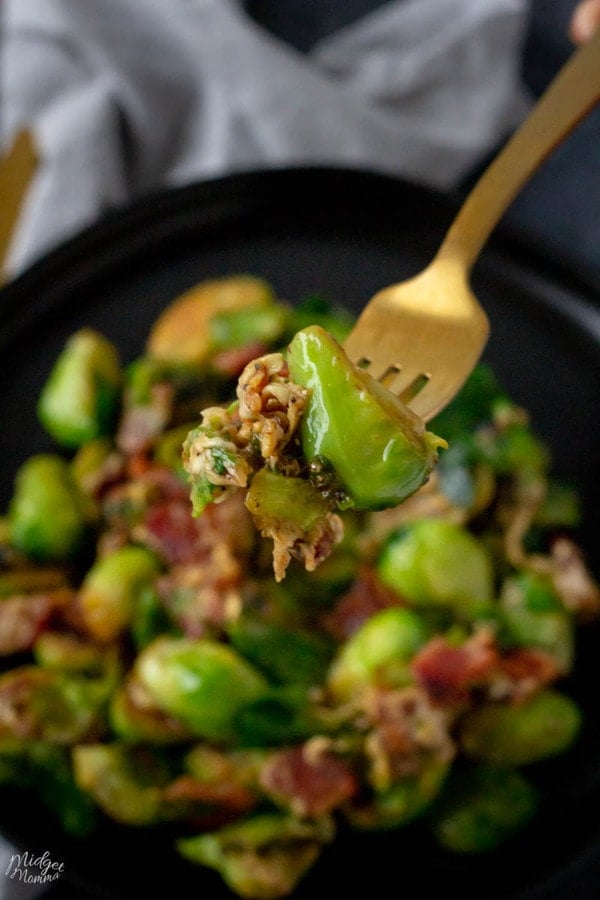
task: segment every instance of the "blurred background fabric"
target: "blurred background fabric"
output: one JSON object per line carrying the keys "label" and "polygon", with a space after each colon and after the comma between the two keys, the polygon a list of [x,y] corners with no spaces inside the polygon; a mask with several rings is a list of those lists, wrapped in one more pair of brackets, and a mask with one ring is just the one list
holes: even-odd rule
{"label": "blurred background fabric", "polygon": [[[42,162],[24,208],[9,259],[9,270],[15,273],[41,253],[115,207],[161,188],[242,169],[307,163],[358,166],[390,172],[443,189],[453,188],[522,116],[527,102],[520,84],[519,62],[525,33],[527,5],[523,0],[349,0],[345,3],[245,4],[224,0],[5,0],[0,133],[5,144],[20,125],[32,128]],[[285,21],[299,37],[295,44],[277,29]],[[269,8],[278,12],[271,20],[264,18]]]}

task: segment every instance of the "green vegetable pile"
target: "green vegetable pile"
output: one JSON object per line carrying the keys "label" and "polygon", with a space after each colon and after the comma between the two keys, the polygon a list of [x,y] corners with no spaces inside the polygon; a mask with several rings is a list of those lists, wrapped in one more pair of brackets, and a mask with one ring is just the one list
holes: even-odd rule
{"label": "green vegetable pile", "polygon": [[[39,419],[58,446],[55,453],[32,456],[16,472],[13,498],[0,525],[0,785],[36,792],[74,840],[88,836],[104,818],[138,829],[157,830],[168,823],[179,853],[190,862],[217,870],[236,895],[267,900],[290,895],[341,827],[365,831],[401,829],[419,818],[445,849],[464,854],[482,853],[511,838],[537,815],[536,763],[566,752],[578,738],[582,715],[562,683],[573,669],[576,628],[598,615],[600,594],[577,545],[578,501],[571,488],[550,478],[548,452],[485,365],[477,368],[458,399],[437,418],[431,434],[388,394],[347,363],[340,345],[352,322],[317,297],[290,308],[260,279],[244,275],[203,282],[174,301],[156,322],[143,355],[124,367],[113,344],[89,328],[72,335],[48,377],[38,403]],[[272,540],[282,568],[287,578],[274,580]]]}

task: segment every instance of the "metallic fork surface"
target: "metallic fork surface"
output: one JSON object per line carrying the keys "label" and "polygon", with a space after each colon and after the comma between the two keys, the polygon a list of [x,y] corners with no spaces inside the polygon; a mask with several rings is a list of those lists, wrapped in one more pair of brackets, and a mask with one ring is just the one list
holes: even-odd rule
{"label": "metallic fork surface", "polygon": [[488,318],[469,286],[471,269],[488,237],[518,192],[552,151],[600,99],[600,35],[599,31],[592,40],[574,52],[521,125],[481,176],[461,207],[432,262],[415,277],[380,290],[365,307],[344,346],[349,356],[397,394],[422,418],[429,420],[450,402],[460,389],[483,351],[489,332]]}

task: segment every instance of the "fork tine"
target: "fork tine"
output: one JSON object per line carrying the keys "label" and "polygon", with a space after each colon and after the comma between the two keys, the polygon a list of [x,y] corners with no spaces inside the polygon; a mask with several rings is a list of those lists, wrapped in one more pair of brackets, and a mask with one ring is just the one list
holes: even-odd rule
{"label": "fork tine", "polygon": [[431,375],[428,373],[422,373],[415,378],[402,390],[398,394],[400,400],[407,405],[412,406],[412,402],[416,397],[427,385],[431,379]]}
{"label": "fork tine", "polygon": [[380,383],[389,389],[394,390],[393,385],[397,383],[399,378],[401,375],[401,367],[395,364],[393,364],[386,367],[377,379]]}

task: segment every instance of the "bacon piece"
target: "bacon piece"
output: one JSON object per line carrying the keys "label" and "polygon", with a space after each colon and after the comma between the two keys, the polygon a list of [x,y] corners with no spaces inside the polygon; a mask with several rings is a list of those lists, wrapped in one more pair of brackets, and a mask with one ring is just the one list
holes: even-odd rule
{"label": "bacon piece", "polygon": [[485,681],[498,664],[499,658],[493,634],[486,629],[480,629],[459,646],[453,646],[444,637],[436,637],[429,641],[416,655],[412,663],[412,670],[417,680],[427,691],[433,700],[441,704],[460,704],[469,700],[472,687]]}
{"label": "bacon piece", "polygon": [[0,601],[0,657],[30,650],[37,637],[49,624],[55,612],[62,607],[66,605],[73,595],[67,588],[51,592],[13,596]]}
{"label": "bacon piece", "polygon": [[241,611],[242,603],[238,588],[240,577],[239,567],[233,558],[228,553],[227,574],[223,563],[214,559],[205,566],[178,567],[157,582],[157,588],[162,603],[172,619],[182,630],[186,636],[195,639],[204,636],[208,626],[220,627],[238,617]]}
{"label": "bacon piece", "polygon": [[163,799],[170,804],[183,804],[189,811],[196,824],[201,823],[203,827],[214,827],[236,818],[256,806],[257,798],[246,786],[231,780],[210,782],[202,782],[190,775],[182,775],[164,789]]}
{"label": "bacon piece", "polygon": [[264,537],[270,537],[273,541],[273,569],[276,582],[283,580],[287,568],[292,558],[299,560],[309,572],[314,571],[322,561],[328,557],[334,548],[343,539],[343,523],[340,516],[329,512],[316,521],[308,532],[293,523],[252,510],[256,526]]}
{"label": "bacon piece", "polygon": [[518,681],[533,679],[541,686],[556,679],[561,672],[555,659],[543,650],[532,648],[514,648],[505,652],[500,661],[500,670],[505,673],[512,679]]}
{"label": "bacon piece", "polygon": [[256,541],[256,532],[250,515],[244,504],[244,494],[240,492],[229,497],[224,501],[218,504],[209,504],[199,518],[203,528],[203,538],[206,544],[215,545],[226,540],[233,553],[237,556],[246,557],[254,549]]}
{"label": "bacon piece", "polygon": [[126,467],[126,474],[129,479],[136,479],[142,477],[153,468],[152,461],[146,452],[141,451],[131,455],[127,460]]}
{"label": "bacon piece", "polygon": [[364,696],[364,709],[373,727],[365,742],[365,749],[371,761],[371,775],[373,782],[383,788],[388,787],[395,779],[417,774],[421,770],[424,758],[434,757],[445,762],[453,758],[455,749],[450,733],[452,717],[448,711],[435,705],[425,690],[416,684],[401,689],[385,690],[373,689]]}
{"label": "bacon piece", "polygon": [[144,519],[143,528],[148,542],[152,548],[156,550],[168,565],[180,564],[194,561],[203,554],[200,542],[200,530],[197,519],[192,518],[189,501],[170,500],[153,505],[148,511]]}
{"label": "bacon piece", "polygon": [[238,436],[238,442],[244,445],[255,439],[259,442],[262,457],[269,462],[278,463],[282,453],[299,426],[308,398],[307,389],[290,381],[287,363],[281,353],[272,353],[251,361],[241,374],[236,390],[239,403],[238,413],[242,424]]}
{"label": "bacon piece", "polygon": [[325,630],[335,639],[341,641],[348,639],[374,614],[386,608],[403,604],[402,598],[396,593],[382,584],[372,569],[365,568],[344,595],[339,599],[334,608],[321,619],[321,623]]}
{"label": "bacon piece", "polygon": [[289,807],[298,816],[316,817],[326,814],[355,795],[359,789],[356,777],[347,763],[337,757],[326,748],[315,744],[316,738],[302,745],[280,751],[271,756],[263,766],[260,773],[260,785],[275,801]]}
{"label": "bacon piece", "polygon": [[150,388],[150,396],[148,404],[126,406],[119,425],[116,441],[118,449],[128,455],[143,452],[153,445],[168,423],[172,414],[174,395],[174,386],[166,382],[159,382]]}
{"label": "bacon piece", "polygon": [[238,616],[241,608],[239,589],[242,578],[244,561],[254,545],[255,534],[250,517],[243,505],[243,496],[233,495],[220,504],[209,504],[198,518],[192,518],[188,499],[175,498],[150,507],[143,524],[134,528],[134,536],[157,551],[169,565],[169,570],[157,583],[158,591],[165,607],[187,636],[197,638],[205,633],[207,625],[220,626]]}
{"label": "bacon piece", "polygon": [[541,649],[533,648],[512,648],[502,654],[495,672],[491,675],[489,687],[489,695],[494,699],[508,700],[517,703],[525,700],[545,686],[554,682],[562,673],[557,661],[549,654]]}
{"label": "bacon piece", "polygon": [[254,531],[249,514],[243,505],[243,497],[233,494],[221,503],[207,506],[200,517],[193,518],[189,499],[183,485],[169,491],[167,496],[149,505],[142,523],[135,528],[135,536],[156,550],[168,565],[205,563],[217,547],[226,546],[237,556],[246,556],[254,544]]}

